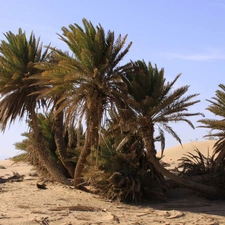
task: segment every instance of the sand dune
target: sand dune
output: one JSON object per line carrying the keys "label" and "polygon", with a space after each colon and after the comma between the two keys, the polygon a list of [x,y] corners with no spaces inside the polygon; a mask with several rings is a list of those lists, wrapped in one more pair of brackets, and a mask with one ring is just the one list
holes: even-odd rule
{"label": "sand dune", "polygon": [[[14,182],[0,183],[0,225],[35,225],[39,224],[44,225],[110,225],[114,224],[129,225],[156,225],[160,224],[165,225],[219,225],[225,224],[225,206],[224,201],[211,201],[195,196],[192,191],[175,190],[167,194],[169,202],[157,203],[150,203],[146,202],[141,205],[131,205],[108,201],[96,195],[76,190],[71,187],[67,187],[54,183],[47,183],[47,189],[43,190],[36,188],[37,178],[29,176],[30,172],[33,172],[32,167],[24,163],[12,164],[11,160],[0,161],[0,177],[5,178],[12,174],[12,171],[25,175],[24,181],[20,182]],[[193,143],[185,144],[183,150],[179,147],[172,148],[165,151],[165,157],[173,160],[178,158],[186,151],[195,146],[205,148],[214,144],[208,141],[204,143]]]}
{"label": "sand dune", "polygon": [[[163,161],[168,162],[173,162],[177,163],[178,158],[179,159],[189,152],[196,154],[194,150],[197,149],[206,156],[209,154],[210,155],[214,154],[213,153],[213,147],[216,141],[214,140],[202,140],[204,141],[192,142],[186,143],[181,146],[181,145],[176,146],[171,148],[166,149],[163,154]],[[161,152],[160,152],[156,155],[161,156]]]}

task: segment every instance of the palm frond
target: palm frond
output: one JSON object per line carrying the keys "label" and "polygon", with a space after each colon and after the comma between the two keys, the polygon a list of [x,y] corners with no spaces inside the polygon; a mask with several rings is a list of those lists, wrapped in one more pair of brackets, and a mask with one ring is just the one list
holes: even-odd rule
{"label": "palm frond", "polygon": [[11,32],[7,32],[5,35],[6,40],[1,41],[0,48],[0,92],[1,96],[0,109],[0,121],[2,125],[2,129],[5,130],[7,124],[9,123],[9,126],[18,116],[20,120],[26,113],[30,112],[32,107],[41,106],[45,105],[44,99],[36,100],[38,94],[34,95],[32,94],[43,88],[41,85],[36,84],[36,81],[31,77],[40,75],[41,70],[34,67],[35,62],[43,62],[47,60],[48,50],[48,46],[45,51],[42,51],[42,43],[40,43],[40,38],[36,39],[32,31],[29,38],[26,37],[26,33],[19,29],[18,34],[14,34]]}

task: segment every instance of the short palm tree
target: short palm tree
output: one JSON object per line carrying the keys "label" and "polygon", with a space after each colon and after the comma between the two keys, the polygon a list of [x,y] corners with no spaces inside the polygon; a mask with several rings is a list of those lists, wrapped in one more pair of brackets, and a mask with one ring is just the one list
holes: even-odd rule
{"label": "short palm tree", "polygon": [[[14,143],[16,149],[21,150],[23,153],[13,158],[16,161],[25,161],[34,166],[37,171],[38,171],[39,175],[48,176],[50,175],[46,169],[41,162],[38,156],[35,151],[36,148],[35,143],[35,138],[34,140],[35,135],[33,134],[33,130],[28,131],[30,132],[26,132],[20,135],[24,137],[24,139],[20,142]],[[43,115],[45,114],[40,113],[37,115],[38,125],[39,129],[42,134],[42,141],[48,150],[50,155],[51,155],[52,160],[54,157],[55,164],[58,164],[58,160],[55,152],[56,149],[54,139],[53,120],[51,115],[49,114]],[[28,127],[31,123],[31,121],[29,118],[27,121]]]}
{"label": "short palm tree", "polygon": [[54,178],[63,183],[68,183],[62,172],[58,169],[42,142],[42,135],[38,127],[37,118],[37,110],[41,108],[45,105],[45,99],[37,100],[37,95],[33,93],[38,91],[44,87],[37,84],[35,80],[32,79],[32,76],[36,76],[41,73],[41,70],[34,67],[34,64],[38,62],[43,62],[47,60],[48,52],[48,48],[43,52],[39,37],[37,40],[32,32],[27,40],[26,33],[19,29],[18,34],[14,34],[11,32],[6,33],[5,36],[6,40],[1,41],[0,48],[0,92],[1,96],[0,103],[0,122],[2,130],[4,131],[7,125],[13,123],[17,118],[21,119],[25,116],[28,115],[31,120],[31,129],[34,131],[35,151],[43,164]]}
{"label": "short palm tree", "polygon": [[90,173],[93,175],[93,183],[101,193],[112,199],[116,199],[122,201],[132,201],[136,202],[145,199],[151,199],[156,197],[165,198],[163,191],[165,190],[164,179],[162,175],[156,171],[152,164],[147,161],[146,153],[144,146],[143,141],[139,135],[135,133],[122,133],[118,126],[119,122],[119,116],[114,112],[110,113],[111,118],[107,120],[105,125],[101,133],[101,137],[99,149],[96,152],[98,162],[97,166],[97,170],[92,169]]}
{"label": "short palm tree", "polygon": [[[44,113],[46,114],[38,113],[38,123],[39,129],[43,136],[43,140],[44,144],[48,150],[51,157],[60,168],[66,176],[69,176],[68,172],[61,162],[60,154],[58,153],[57,144],[55,139],[55,135],[56,131],[54,123],[55,123],[55,119],[53,113]],[[36,168],[38,172],[44,176],[49,175],[48,171],[44,167],[35,153],[35,142],[33,139],[34,137],[32,129],[31,131],[21,134],[25,138],[20,142],[15,143],[15,148],[24,152],[13,158],[14,161],[24,161],[28,162]],[[69,160],[75,164],[77,161],[80,150],[78,145],[82,145],[81,141],[83,142],[83,138],[82,134],[79,138],[79,131],[74,129],[70,128],[70,131],[66,130],[64,137],[64,142],[69,156]],[[28,119],[27,123],[30,124],[31,120]]]}
{"label": "short palm tree", "polygon": [[[158,130],[160,135],[160,140],[164,142],[164,130],[170,134],[181,144],[181,141],[178,135],[169,124],[172,122],[178,123],[176,122],[184,121],[194,129],[194,126],[188,118],[194,116],[201,115],[201,113],[189,113],[187,108],[199,102],[198,100],[193,100],[198,94],[191,95],[184,97],[184,95],[188,90],[189,86],[184,86],[174,90],[173,87],[180,75],[179,75],[171,82],[166,82],[164,75],[164,69],[158,70],[156,66],[154,68],[149,62],[148,66],[144,61],[138,61],[136,62],[132,62],[124,67],[124,80],[127,84],[129,93],[127,101],[132,111],[131,117],[129,123],[124,122],[131,127],[136,127],[144,138],[151,141],[149,148],[148,155],[155,155],[156,151],[154,146],[155,138],[154,140],[155,131]],[[162,145],[164,148],[164,143]]]}
{"label": "short palm tree", "polygon": [[216,162],[216,168],[218,168],[218,167],[224,159],[225,157],[225,85],[221,84],[219,85],[220,89],[216,91],[216,96],[211,99],[213,100],[207,100],[210,104],[211,105],[207,107],[207,110],[214,114],[214,115],[220,117],[217,119],[204,119],[197,121],[204,124],[198,127],[208,128],[212,130],[212,131],[216,131],[216,133],[211,133],[205,136],[206,137],[214,137],[218,139],[214,146],[215,151],[216,155],[218,152],[218,154],[215,160]]}
{"label": "short palm tree", "polygon": [[86,126],[86,139],[83,150],[82,150],[75,170],[74,181],[74,185],[77,189],[81,181],[81,176],[87,157],[90,153],[93,146],[99,143],[99,129],[100,129],[104,112],[110,105],[110,109],[115,104],[122,104],[125,91],[125,86],[121,79],[118,68],[119,64],[129,50],[131,43],[123,50],[127,37],[121,37],[121,34],[116,40],[113,31],[105,32],[101,25],[99,25],[95,28],[92,23],[83,18],[84,29],[77,24],[72,24],[68,26],[70,28],[62,27],[63,35],[60,35],[61,40],[65,42],[74,56],[70,56],[61,51],[56,49],[52,49],[58,62],[57,66],[50,68],[46,64],[46,71],[41,75],[46,76],[52,76],[52,83],[57,84],[52,88],[54,89],[58,87],[57,82],[60,81],[64,84],[73,84],[58,101],[58,103],[62,103],[57,111],[64,110],[67,117],[66,124],[70,124],[74,121],[79,120],[85,116]]}
{"label": "short palm tree", "polygon": [[151,65],[151,63],[147,64],[143,61],[139,61],[135,62],[132,62],[128,65],[124,67],[124,80],[127,84],[129,93],[127,101],[130,107],[126,115],[122,118],[123,130],[127,132],[133,130],[137,130],[142,138],[147,152],[148,159],[154,166],[163,175],[181,184],[202,192],[213,194],[219,194],[215,189],[199,184],[199,186],[195,183],[183,179],[178,177],[167,170],[160,164],[156,156],[155,143],[154,136],[157,128],[163,141],[164,131],[165,130],[181,143],[181,141],[179,137],[169,124],[172,122],[185,122],[193,128],[194,127],[190,120],[188,120],[189,117],[201,115],[201,113],[192,113],[188,112],[189,107],[200,101],[196,100],[192,100],[198,95],[196,94],[184,96],[188,90],[189,86],[184,86],[176,89],[172,89],[180,74],[171,82],[166,82],[163,69],[159,70]]}

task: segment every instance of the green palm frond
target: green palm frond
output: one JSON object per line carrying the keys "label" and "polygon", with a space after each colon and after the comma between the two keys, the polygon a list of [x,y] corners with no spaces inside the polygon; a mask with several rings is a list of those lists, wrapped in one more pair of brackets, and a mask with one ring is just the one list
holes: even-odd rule
{"label": "green palm frond", "polygon": [[43,88],[42,86],[38,85],[34,79],[32,79],[32,76],[38,76],[42,71],[34,67],[34,64],[38,62],[43,62],[47,60],[48,50],[48,46],[44,52],[42,49],[42,45],[40,42],[40,38],[36,39],[35,35],[31,33],[29,38],[26,37],[26,33],[19,29],[18,33],[14,34],[11,32],[7,32],[5,35],[6,40],[1,41],[0,46],[0,92],[1,96],[0,107],[0,121],[2,125],[2,130],[5,130],[7,123],[11,124],[18,117],[21,119],[24,115],[37,105],[40,106],[44,104],[44,99],[36,100],[37,96],[32,94]]}
{"label": "green palm frond", "polygon": [[[151,126],[155,126],[161,136],[163,130],[171,134],[180,144],[181,142],[179,137],[169,124],[173,122],[184,122],[193,128],[195,127],[189,119],[189,117],[204,115],[200,113],[192,113],[188,112],[189,108],[199,102],[199,100],[194,100],[199,94],[186,95],[189,88],[188,84],[174,90],[174,85],[180,76],[180,74],[174,78],[171,82],[166,82],[164,75],[164,69],[158,70],[157,66],[153,67],[151,63],[147,63],[139,60],[135,62],[131,62],[122,68],[123,72],[123,79],[128,88],[128,96],[127,100],[131,114],[133,111],[133,116],[128,120],[126,115],[124,119],[129,126],[134,128],[136,125],[136,129],[149,130]],[[164,146],[165,142],[161,144]]]}
{"label": "green palm frond", "polygon": [[211,112],[216,116],[218,116],[218,118],[212,119],[204,119],[197,121],[203,124],[198,127],[207,128],[209,129],[213,132],[204,136],[207,137],[212,137],[216,139],[217,139],[217,141],[214,146],[215,153],[219,153],[216,160],[217,160],[218,164],[219,164],[224,160],[225,156],[225,87],[222,83],[219,86],[220,89],[216,91],[216,96],[211,98],[213,99],[211,100],[207,100],[210,104],[206,109]]}
{"label": "green palm frond", "polygon": [[[58,111],[65,110],[66,120],[66,124],[78,117],[82,117],[89,118],[88,114],[92,109],[94,107],[100,108],[97,117],[100,118],[99,124],[100,126],[102,115],[102,110],[104,111],[118,104],[121,104],[122,99],[126,90],[126,85],[122,82],[119,68],[118,65],[128,51],[131,45],[131,43],[126,47],[124,48],[127,36],[123,37],[120,34],[117,39],[116,39],[112,31],[105,32],[101,25],[94,27],[90,21],[83,19],[83,28],[76,23],[62,28],[63,35],[58,35],[62,41],[66,43],[73,55],[71,55],[54,48],[50,48],[52,52],[53,63],[38,63],[34,66],[45,71],[42,74],[41,80],[49,84],[48,89],[44,90],[40,95],[44,97],[58,95],[59,98],[57,102],[59,105]],[[96,104],[100,105],[97,107]]]}

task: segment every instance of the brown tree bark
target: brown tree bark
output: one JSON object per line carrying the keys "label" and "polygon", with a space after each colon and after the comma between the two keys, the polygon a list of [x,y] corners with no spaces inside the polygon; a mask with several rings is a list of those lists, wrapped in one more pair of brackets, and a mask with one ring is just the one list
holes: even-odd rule
{"label": "brown tree bark", "polygon": [[96,119],[95,123],[91,122],[89,124],[88,129],[86,132],[86,134],[84,146],[79,156],[79,158],[75,169],[74,180],[74,187],[78,189],[80,188],[81,180],[81,176],[87,160],[87,157],[90,155],[92,146],[97,143],[98,137],[98,122]]}
{"label": "brown tree bark", "polygon": [[55,180],[60,183],[68,185],[72,185],[71,184],[64,175],[62,171],[59,169],[54,160],[50,155],[44,146],[42,136],[38,126],[37,120],[37,116],[35,112],[34,108],[30,111],[31,115],[31,122],[32,128],[34,133],[35,147],[34,149],[41,162],[43,165]]}
{"label": "brown tree bark", "polygon": [[63,132],[64,134],[63,116],[63,112],[59,112],[55,117],[54,125],[55,131],[55,141],[57,148],[58,153],[61,161],[62,163],[69,173],[72,179],[73,177],[74,179],[74,173],[75,167],[73,163],[69,161],[69,157],[67,153],[66,146],[64,141]]}
{"label": "brown tree bark", "polygon": [[222,193],[221,190],[217,189],[216,187],[204,185],[199,183],[194,182],[190,180],[179,177],[172,173],[166,169],[161,165],[156,157],[156,156],[151,155],[153,156],[149,156],[149,161],[152,163],[156,170],[157,170],[164,176],[170,179],[179,184],[196,191],[208,196],[216,197],[223,196],[221,195],[225,196],[225,192]]}
{"label": "brown tree bark", "polygon": [[77,164],[75,169],[74,178],[74,187],[77,189],[81,188],[81,180],[82,182],[81,176],[85,166],[87,159],[88,155],[89,156],[91,152],[91,142],[87,140],[87,137],[85,140],[85,143],[83,148],[79,156]]}
{"label": "brown tree bark", "polygon": [[225,157],[225,150],[224,149],[220,151],[217,156],[215,160],[216,165],[215,166],[216,171],[217,170],[224,159]]}
{"label": "brown tree bark", "polygon": [[86,133],[84,146],[79,156],[79,158],[75,169],[74,178],[74,187],[78,189],[81,188],[81,177],[87,158],[90,154],[91,153],[91,149],[94,145],[98,144],[99,138],[99,127],[101,123],[102,114],[103,110],[102,105],[102,99],[98,98],[98,94],[97,93],[94,99],[93,97],[93,101],[86,115],[87,119],[87,128]]}

